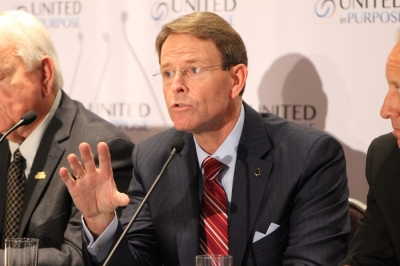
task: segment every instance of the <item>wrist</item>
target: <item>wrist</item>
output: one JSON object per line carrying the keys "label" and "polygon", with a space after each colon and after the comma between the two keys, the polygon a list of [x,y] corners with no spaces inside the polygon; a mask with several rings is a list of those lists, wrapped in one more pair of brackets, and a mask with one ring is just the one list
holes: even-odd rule
{"label": "wrist", "polygon": [[94,217],[87,217],[83,216],[83,218],[87,227],[88,228],[95,239],[104,232],[105,229],[107,228],[114,218],[115,214],[115,212],[110,212],[112,213],[101,214]]}

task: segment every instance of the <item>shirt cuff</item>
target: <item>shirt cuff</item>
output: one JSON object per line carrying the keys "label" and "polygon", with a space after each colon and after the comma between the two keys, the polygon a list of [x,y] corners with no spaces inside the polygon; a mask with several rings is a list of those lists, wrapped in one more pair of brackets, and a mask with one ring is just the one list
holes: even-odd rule
{"label": "shirt cuff", "polygon": [[113,237],[117,230],[118,224],[118,220],[116,212],[112,221],[99,237],[95,241],[90,231],[87,227],[82,214],[81,219],[84,232],[88,241],[87,249],[91,255],[97,259],[97,261],[103,261],[106,257],[110,250],[113,242]]}

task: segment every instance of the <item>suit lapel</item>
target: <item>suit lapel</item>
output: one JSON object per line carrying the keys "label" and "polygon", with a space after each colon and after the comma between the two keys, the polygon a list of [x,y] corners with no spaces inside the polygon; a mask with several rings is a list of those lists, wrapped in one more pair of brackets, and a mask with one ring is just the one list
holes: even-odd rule
{"label": "suit lapel", "polygon": [[182,136],[186,144],[180,155],[182,156],[176,156],[171,162],[168,168],[168,175],[172,201],[173,209],[176,225],[178,251],[181,264],[185,265],[192,264],[194,257],[198,254],[199,246],[198,240],[199,236],[199,179],[198,175],[199,169],[193,138],[191,134],[186,133]]}
{"label": "suit lapel", "polygon": [[[64,153],[64,148],[59,143],[63,140],[69,137],[73,121],[76,114],[76,107],[71,104],[71,99],[63,93],[60,105],[50,123],[45,131],[37,151],[27,183],[24,197],[24,201],[21,212],[20,230],[19,235],[22,236],[25,230],[29,220],[41,197],[52,178],[58,178],[57,167]],[[36,179],[35,177],[38,172],[45,172],[47,178],[43,179]]]}
{"label": "suit lapel", "polygon": [[269,141],[269,137],[266,132],[265,124],[260,114],[259,114],[244,103],[245,111],[245,118],[244,125],[238,148],[237,158],[235,170],[231,204],[229,219],[229,252],[234,258],[235,264],[239,265],[243,258],[247,245],[252,242],[251,234],[259,209],[264,197],[267,184],[273,164],[272,162],[266,161],[263,158],[271,148],[271,144]]}

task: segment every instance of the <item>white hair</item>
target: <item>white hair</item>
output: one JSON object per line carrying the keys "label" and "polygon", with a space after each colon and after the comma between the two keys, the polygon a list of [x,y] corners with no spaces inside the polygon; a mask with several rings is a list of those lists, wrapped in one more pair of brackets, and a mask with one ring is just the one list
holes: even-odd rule
{"label": "white hair", "polygon": [[0,46],[7,47],[12,47],[17,55],[22,59],[26,66],[26,70],[30,71],[39,66],[44,56],[48,56],[54,61],[55,75],[55,80],[53,88],[56,90],[63,88],[63,80],[62,73],[57,54],[51,39],[49,33],[41,21],[36,17],[24,11],[10,10],[11,11],[0,12]]}

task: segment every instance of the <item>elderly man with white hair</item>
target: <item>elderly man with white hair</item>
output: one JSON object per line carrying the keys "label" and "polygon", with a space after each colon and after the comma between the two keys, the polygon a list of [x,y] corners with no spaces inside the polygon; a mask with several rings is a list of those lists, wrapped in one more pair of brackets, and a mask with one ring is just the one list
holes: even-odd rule
{"label": "elderly man with white hair", "polygon": [[[115,172],[117,188],[125,191],[129,184],[132,167],[130,159],[133,148],[133,144],[128,137],[109,123],[89,111],[80,103],[69,98],[62,89],[63,81],[61,70],[54,47],[47,30],[41,22],[34,16],[22,11],[7,11],[0,13],[0,136],[2,140],[0,144],[0,261],[4,261],[4,240],[8,238],[23,237],[39,239],[39,248],[38,265],[82,265],[81,244],[81,214],[75,206],[67,189],[58,176],[58,169],[67,164],[67,156],[71,153],[78,153],[78,143],[86,142],[95,150],[97,143],[101,141],[108,143],[113,160],[112,167]],[[37,117],[31,124],[20,127],[7,136],[6,132],[20,121],[21,117],[29,111],[35,112]],[[97,152],[94,157],[97,163]]]}

